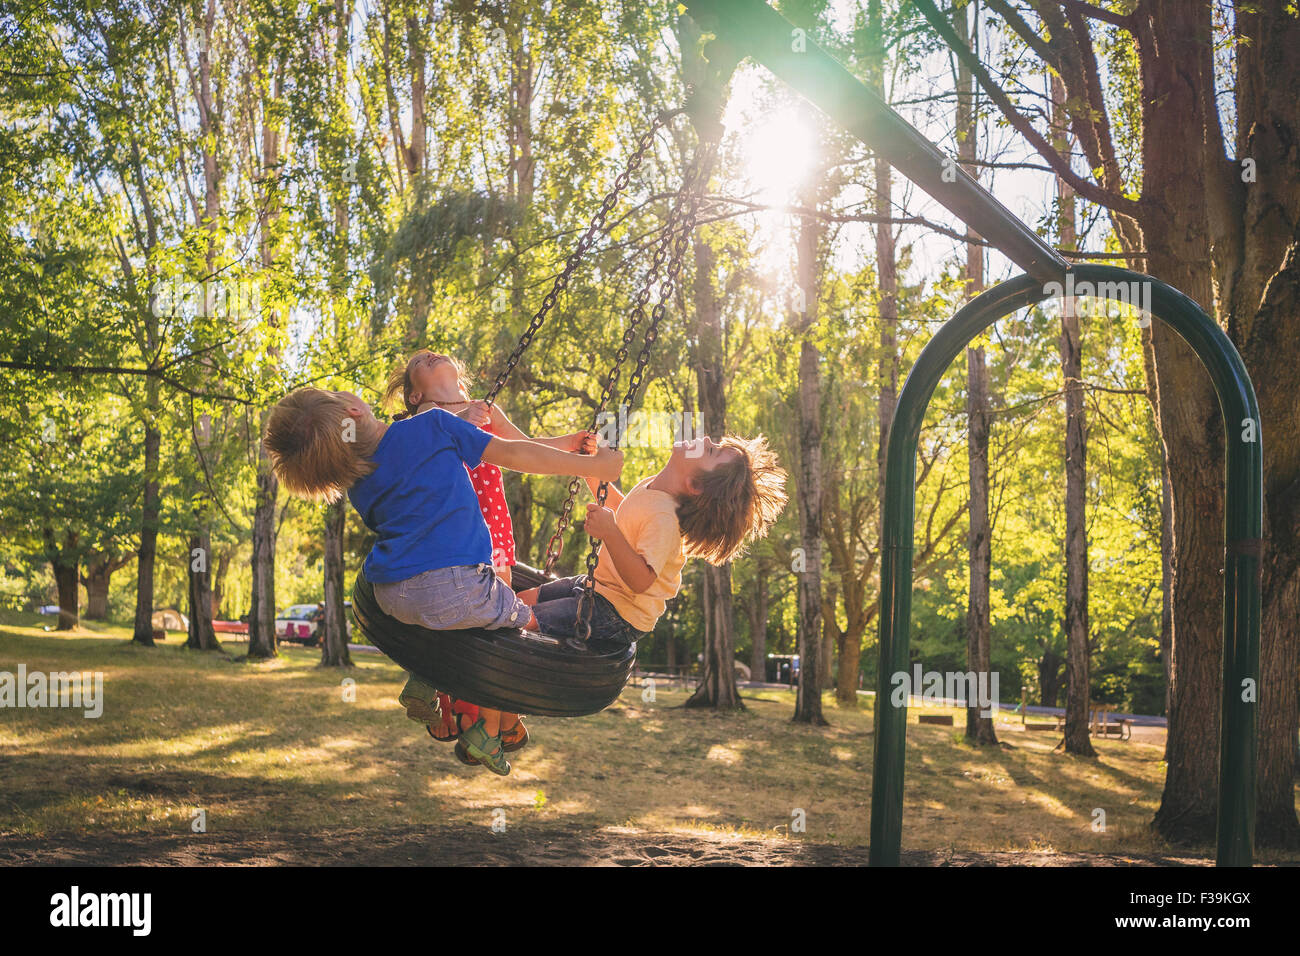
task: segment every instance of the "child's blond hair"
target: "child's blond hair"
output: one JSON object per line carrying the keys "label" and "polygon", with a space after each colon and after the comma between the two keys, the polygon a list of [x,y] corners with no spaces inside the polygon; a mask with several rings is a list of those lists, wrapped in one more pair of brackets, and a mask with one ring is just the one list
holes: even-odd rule
{"label": "child's blond hair", "polygon": [[449,361],[456,370],[461,387],[468,393],[467,369],[459,360],[450,355],[435,352],[429,349],[421,349],[390,372],[381,402],[381,407],[386,410],[395,411],[394,420],[398,420],[415,414],[418,409],[417,405],[411,402],[410,397],[413,386],[410,375],[410,368],[415,359],[425,354],[432,355],[435,359]]}
{"label": "child's blond hair", "polygon": [[372,459],[378,436],[360,432],[348,411],[348,403],[335,393],[315,388],[301,388],[284,397],[272,408],[267,421],[263,442],[278,481],[292,494],[311,500],[334,502],[357,481],[375,469]]}
{"label": "child's blond hair", "polygon": [[751,441],[729,434],[719,443],[720,447],[737,449],[739,455],[694,478],[699,492],[678,497],[677,515],[687,557],[699,557],[714,565],[722,565],[740,554],[748,540],[764,537],[789,500],[784,488],[787,475],[761,435]]}

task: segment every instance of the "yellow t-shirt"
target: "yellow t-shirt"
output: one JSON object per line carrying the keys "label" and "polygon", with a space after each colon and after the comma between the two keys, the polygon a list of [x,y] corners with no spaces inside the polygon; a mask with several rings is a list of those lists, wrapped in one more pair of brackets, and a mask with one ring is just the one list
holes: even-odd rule
{"label": "yellow t-shirt", "polygon": [[665,609],[666,601],[676,595],[681,585],[681,572],[685,559],[674,497],[666,492],[646,487],[652,476],[638,483],[621,501],[615,512],[616,524],[630,545],[658,574],[648,590],[638,594],[630,590],[622,579],[611,558],[607,558],[602,546],[595,574],[595,591],[610,601],[623,619],[640,631],[650,632]]}

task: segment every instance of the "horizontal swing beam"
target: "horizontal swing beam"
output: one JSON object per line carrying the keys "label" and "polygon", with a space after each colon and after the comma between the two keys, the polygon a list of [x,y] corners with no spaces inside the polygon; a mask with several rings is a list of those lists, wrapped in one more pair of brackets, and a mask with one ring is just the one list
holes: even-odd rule
{"label": "horizontal swing beam", "polygon": [[947,155],[885,103],[882,98],[810,39],[797,35],[795,26],[761,0],[682,0],[699,27],[714,34],[736,54],[751,57],[804,96],[840,126],[854,135],[1027,273],[1042,282],[1060,281],[1070,264]]}

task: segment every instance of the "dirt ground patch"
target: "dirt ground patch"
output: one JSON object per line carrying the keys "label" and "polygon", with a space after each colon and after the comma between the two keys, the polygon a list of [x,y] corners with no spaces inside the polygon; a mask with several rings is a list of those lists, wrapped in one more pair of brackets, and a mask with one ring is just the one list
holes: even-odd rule
{"label": "dirt ground patch", "polygon": [[[606,827],[593,830],[580,827],[520,828],[496,834],[488,828],[408,827],[266,834],[176,835],[98,833],[94,835],[40,838],[0,833],[0,865],[317,866],[854,866],[867,864],[867,848],[803,842],[797,839],[757,840],[722,835],[654,832],[622,827]],[[1212,861],[1191,857],[1143,857],[1112,854],[1029,852],[904,851],[904,866],[1198,866]]]}

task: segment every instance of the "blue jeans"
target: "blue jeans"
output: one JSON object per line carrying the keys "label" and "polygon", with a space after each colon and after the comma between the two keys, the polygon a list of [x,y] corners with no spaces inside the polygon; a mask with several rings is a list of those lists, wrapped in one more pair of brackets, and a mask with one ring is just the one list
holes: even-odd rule
{"label": "blue jeans", "polygon": [[[576,620],[579,601],[584,589],[586,574],[549,581],[539,587],[537,602],[533,609],[540,631],[549,636],[564,638],[577,636]],[[647,636],[645,632],[638,631],[622,617],[610,601],[598,593],[593,592],[594,602],[591,612],[591,641],[607,641],[628,645]]]}
{"label": "blue jeans", "polygon": [[397,620],[433,630],[521,628],[527,624],[530,609],[495,575],[492,566],[485,564],[456,566],[425,572],[399,582],[373,584],[376,600],[382,610]]}

